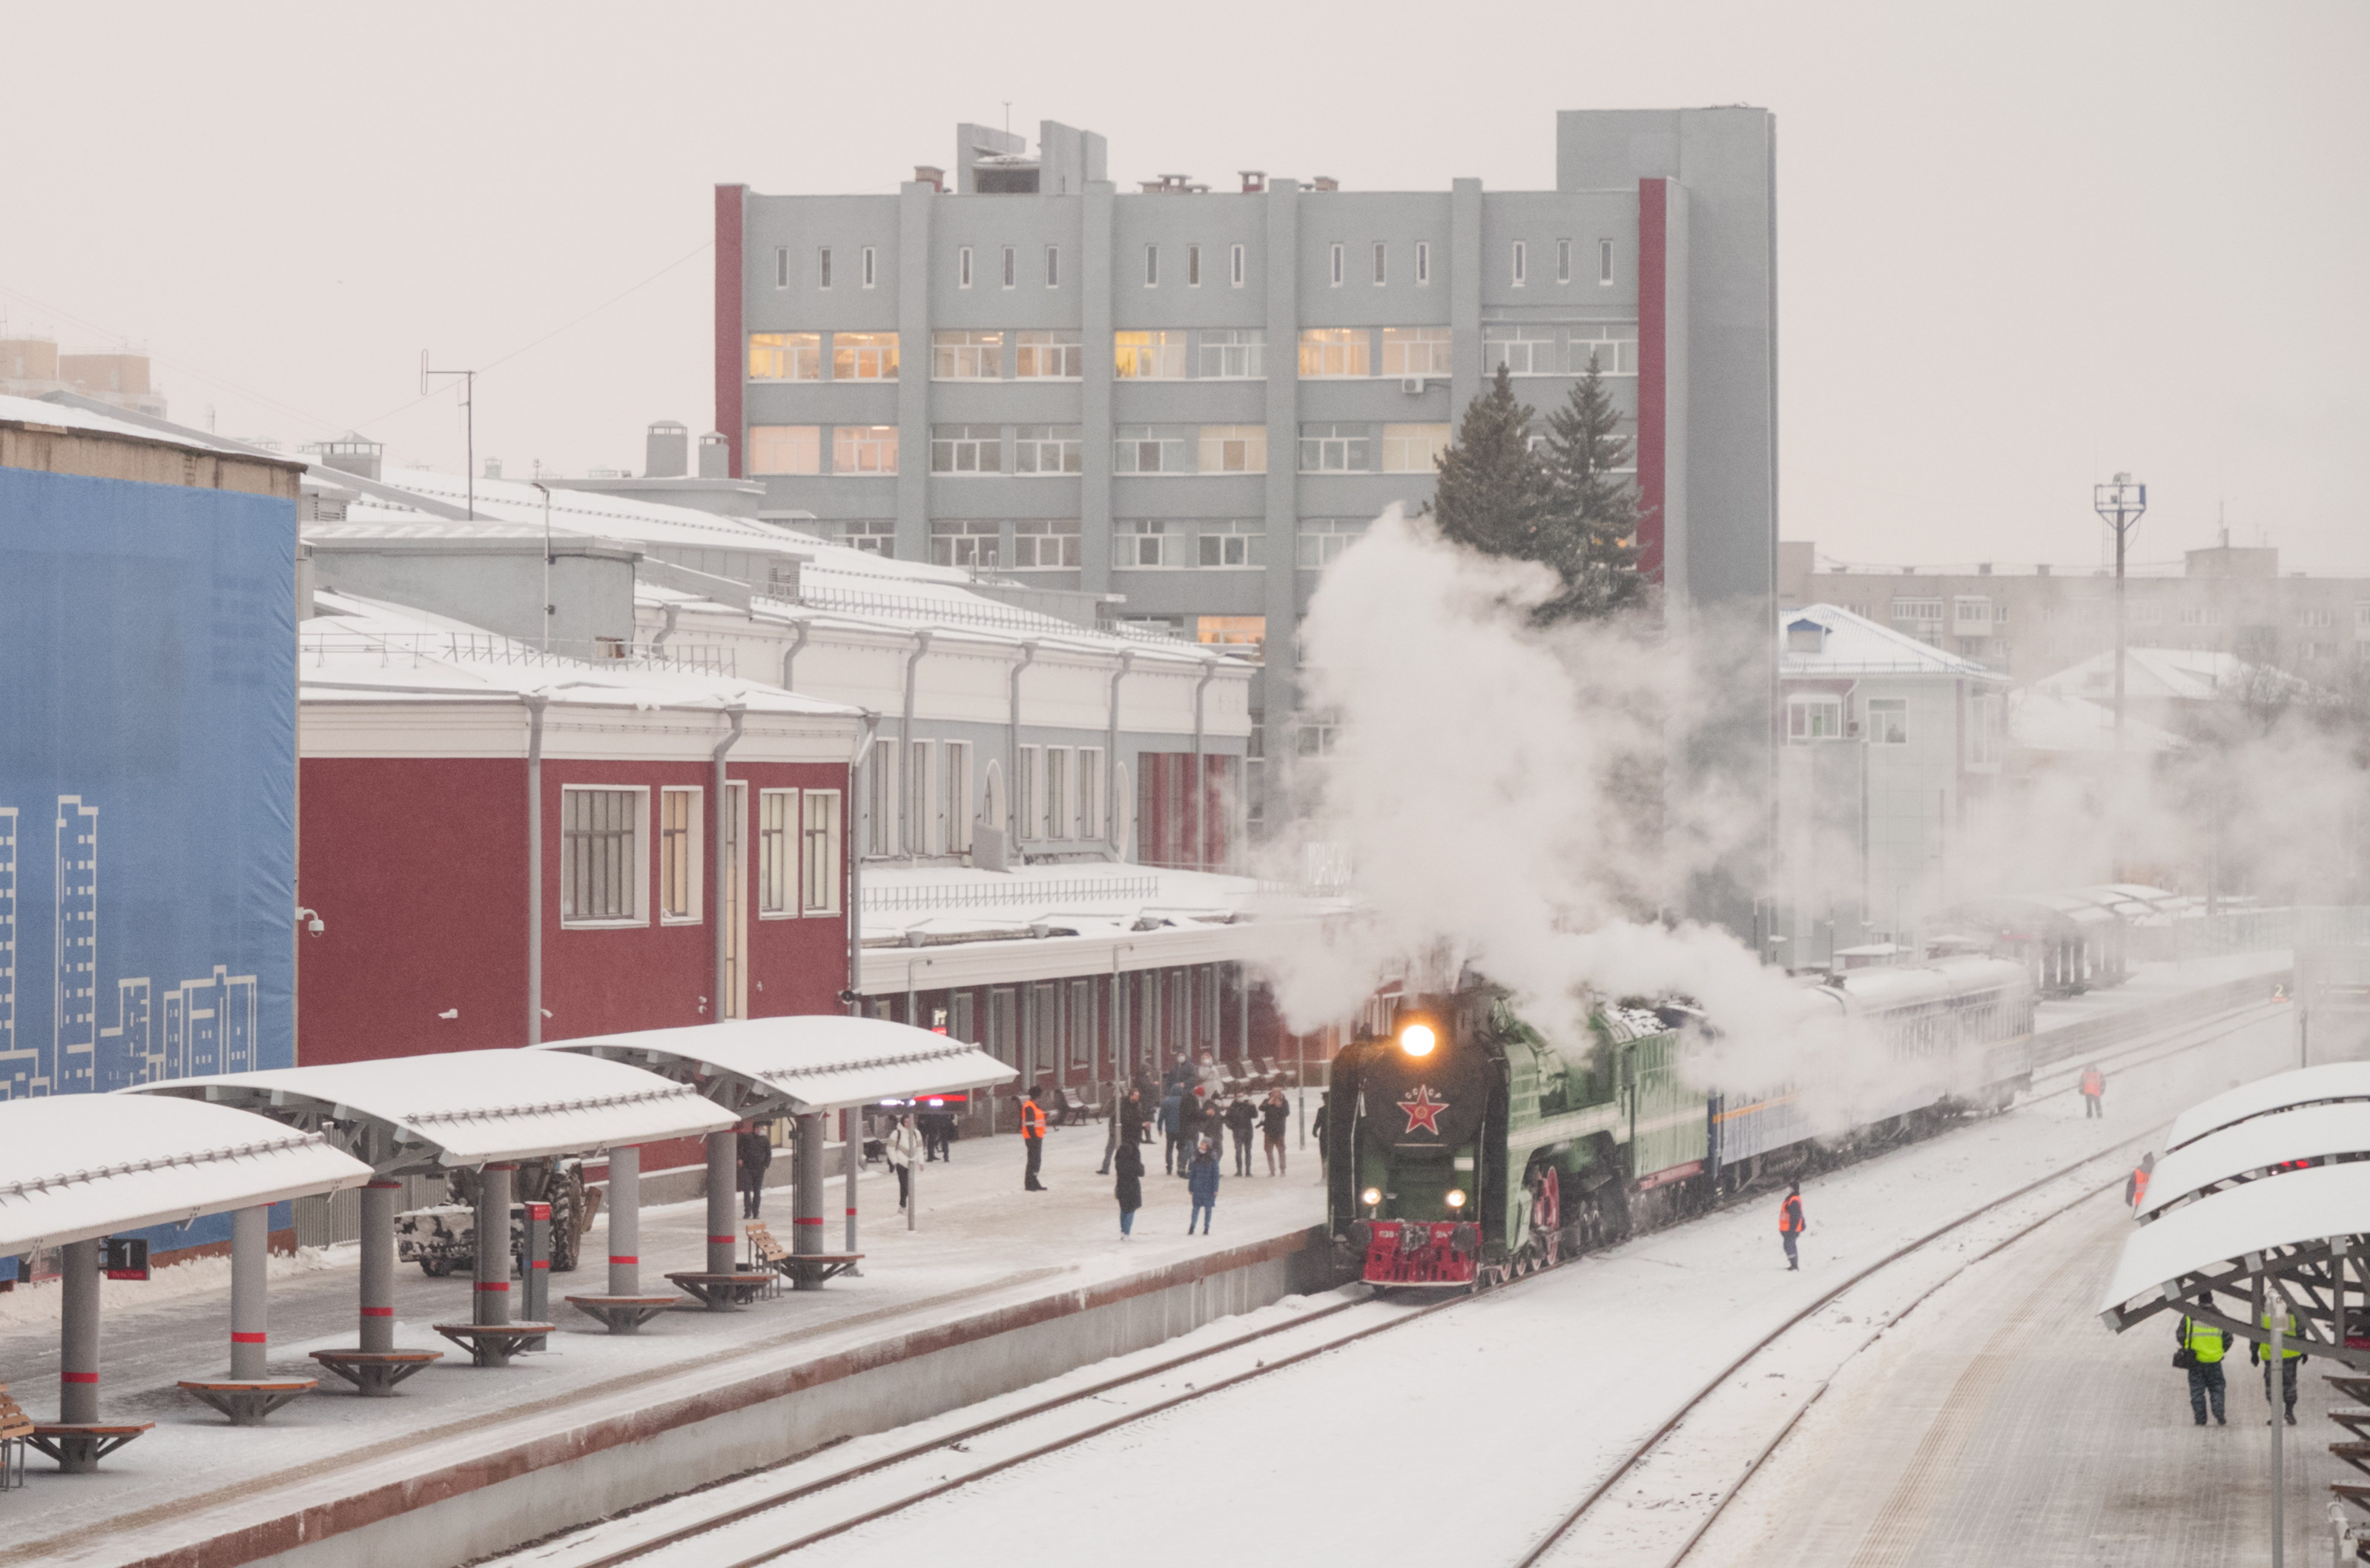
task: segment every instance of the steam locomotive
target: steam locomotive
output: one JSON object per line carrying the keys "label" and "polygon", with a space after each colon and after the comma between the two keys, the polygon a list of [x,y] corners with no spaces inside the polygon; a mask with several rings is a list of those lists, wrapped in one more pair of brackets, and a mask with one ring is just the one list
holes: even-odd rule
{"label": "steam locomotive", "polygon": [[1959,1115],[2004,1109],[2031,1084],[2033,986],[2022,965],[1971,956],[1833,978],[1813,988],[1821,1010],[1862,1022],[1890,1064],[1857,1103],[1828,1096],[1824,1119],[1815,1118],[1796,1084],[1726,1093],[1704,1087],[1687,1070],[1708,1039],[1705,1021],[1685,1006],[1603,1006],[1592,1013],[1584,1040],[1552,1043],[1516,1015],[1502,990],[1473,982],[1452,993],[1377,998],[1356,1038],[1335,1057],[1324,1137],[1330,1232],[1363,1260],[1362,1277],[1375,1286],[1469,1289],[1527,1274],[1754,1185],[1883,1146]]}

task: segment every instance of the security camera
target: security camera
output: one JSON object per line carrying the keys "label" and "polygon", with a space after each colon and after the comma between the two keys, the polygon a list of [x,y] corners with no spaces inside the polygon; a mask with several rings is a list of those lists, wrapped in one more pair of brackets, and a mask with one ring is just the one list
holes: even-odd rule
{"label": "security camera", "polygon": [[297,918],[305,921],[305,930],[311,934],[317,937],[325,933],[327,925],[316,910],[300,907],[296,911]]}

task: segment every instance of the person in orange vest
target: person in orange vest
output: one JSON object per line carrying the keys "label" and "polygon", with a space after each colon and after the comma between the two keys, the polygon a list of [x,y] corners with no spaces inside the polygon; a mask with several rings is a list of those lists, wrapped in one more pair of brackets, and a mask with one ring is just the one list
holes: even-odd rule
{"label": "person in orange vest", "polygon": [[2135,1167],[2127,1179],[2126,1195],[2127,1206],[2135,1210],[2144,1203],[2154,1165],[2154,1154],[2150,1152],[2145,1155],[2139,1166]]}
{"label": "person in orange vest", "polygon": [[1038,1102],[1039,1090],[1032,1086],[1026,1093],[1020,1106],[1020,1127],[1026,1159],[1024,1190],[1033,1192],[1049,1190],[1039,1180],[1042,1146],[1047,1126],[1046,1116]]}
{"label": "person in orange vest", "polygon": [[2079,1077],[2079,1091],[2085,1102],[2086,1119],[2102,1116],[2103,1075],[2097,1063],[2087,1066]]}
{"label": "person in orange vest", "polygon": [[1789,1271],[1799,1270],[1798,1239],[1806,1227],[1799,1181],[1790,1185],[1789,1196],[1781,1203],[1778,1228]]}

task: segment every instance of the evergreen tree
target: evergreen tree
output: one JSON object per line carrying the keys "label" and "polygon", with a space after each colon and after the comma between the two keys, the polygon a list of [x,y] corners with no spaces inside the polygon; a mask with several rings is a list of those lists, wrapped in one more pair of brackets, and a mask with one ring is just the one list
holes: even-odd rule
{"label": "evergreen tree", "polygon": [[1564,580],[1564,591],[1539,611],[1541,624],[1577,618],[1602,618],[1643,601],[1647,583],[1639,571],[1635,538],[1641,514],[1628,475],[1616,471],[1628,460],[1632,441],[1619,434],[1619,416],[1593,357],[1585,377],[1572,389],[1565,406],[1550,414],[1543,465],[1550,488],[1558,556],[1553,562]]}
{"label": "evergreen tree", "polygon": [[1467,406],[1455,441],[1437,459],[1438,480],[1432,507],[1445,537],[1490,555],[1553,562],[1548,536],[1554,508],[1552,487],[1546,469],[1528,443],[1533,409],[1515,401],[1507,372],[1501,365],[1490,391]]}

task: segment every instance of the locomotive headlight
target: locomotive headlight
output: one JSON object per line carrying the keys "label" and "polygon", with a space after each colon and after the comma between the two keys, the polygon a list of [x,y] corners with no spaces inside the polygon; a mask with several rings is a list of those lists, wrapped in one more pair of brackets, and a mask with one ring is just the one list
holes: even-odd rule
{"label": "locomotive headlight", "polygon": [[1360,1194],[1360,1200],[1363,1205],[1371,1207],[1378,1206],[1382,1200],[1382,1195],[1378,1188],[1369,1186]]}
{"label": "locomotive headlight", "polygon": [[1430,1055],[1437,1046],[1436,1031],[1429,1024],[1418,1022],[1409,1024],[1399,1033],[1399,1043],[1402,1048],[1409,1056],[1420,1059]]}
{"label": "locomotive headlight", "polygon": [[1461,1210],[1467,1201],[1467,1196],[1464,1190],[1452,1188],[1445,1196],[1445,1203],[1453,1210]]}

